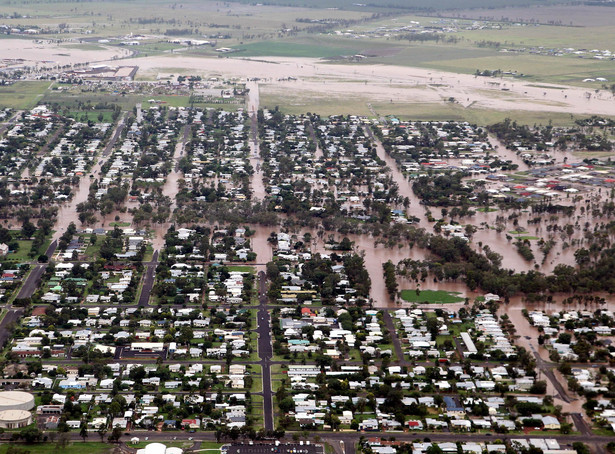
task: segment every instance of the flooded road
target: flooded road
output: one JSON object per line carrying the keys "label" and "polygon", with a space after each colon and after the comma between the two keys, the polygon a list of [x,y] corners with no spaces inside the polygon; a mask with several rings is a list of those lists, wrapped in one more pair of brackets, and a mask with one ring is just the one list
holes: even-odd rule
{"label": "flooded road", "polygon": [[399,169],[396,160],[389,156],[386,152],[381,142],[373,133],[370,128],[366,126],[369,135],[375,144],[378,157],[386,163],[387,168],[391,170],[391,176],[393,180],[398,186],[400,195],[409,199],[410,203],[409,207],[405,211],[408,217],[415,217],[419,219],[418,226],[431,230],[431,227],[427,220],[424,206],[420,204],[420,200],[414,193],[412,189],[412,184],[402,173]]}
{"label": "flooded road", "polygon": [[176,196],[179,190],[179,180],[183,180],[183,174],[179,169],[178,165],[180,160],[183,156],[186,144],[190,138],[190,131],[191,129],[189,125],[185,125],[182,131],[182,133],[175,147],[174,152],[170,159],[171,159],[172,167],[170,172],[166,177],[162,190],[163,195],[170,198],[171,203],[170,210],[172,214],[176,206]]}
{"label": "flooded road", "polygon": [[523,160],[517,153],[517,152],[509,149],[496,137],[493,135],[489,135],[488,140],[494,150],[494,152],[500,160],[505,161],[509,161],[513,164],[516,164],[518,167],[517,171],[523,171],[529,168]]}
{"label": "flooded road", "polygon": [[[580,413],[590,423],[582,406],[585,400],[568,390],[566,378],[556,369],[556,365],[550,361],[548,351],[538,343],[539,330],[530,324],[522,312],[525,308],[529,311],[540,310],[550,314],[564,310],[578,310],[590,308],[594,309],[601,308],[613,310],[615,306],[613,302],[604,305],[592,304],[587,306],[578,304],[564,305],[560,302],[568,295],[558,295],[553,303],[527,303],[520,297],[511,298],[510,302],[501,304],[497,311],[499,316],[506,314],[510,319],[516,330],[515,344],[523,348],[537,356],[537,362],[543,366],[538,368],[538,379],[547,381],[547,395],[554,396],[554,405],[561,405],[563,413]],[[569,402],[559,396],[552,380],[556,380],[565,391]],[[592,364],[574,364],[574,367],[592,367]],[[546,368],[550,369],[553,375],[549,377],[543,372]]]}
{"label": "flooded road", "polygon": [[259,86],[257,82],[252,81],[245,84],[249,90],[247,100],[249,116],[251,121],[250,142],[250,156],[249,160],[254,172],[250,180],[253,200],[262,200],[267,196],[263,179],[262,162],[260,155],[258,124],[258,119],[257,114],[259,107]]}

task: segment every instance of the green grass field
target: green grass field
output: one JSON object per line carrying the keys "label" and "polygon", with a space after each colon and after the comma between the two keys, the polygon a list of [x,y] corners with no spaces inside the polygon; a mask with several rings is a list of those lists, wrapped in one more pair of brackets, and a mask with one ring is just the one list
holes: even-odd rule
{"label": "green grass field", "polygon": [[[81,443],[76,441],[61,449],[63,454],[81,454],[85,452],[89,454],[104,454],[112,452],[114,448],[112,445],[103,443],[89,442]],[[30,444],[16,444],[18,445],[4,444],[0,444],[0,454],[5,454],[11,445],[12,446],[28,451],[31,454],[53,454],[57,453],[59,449],[55,443],[48,442],[50,443]]]}
{"label": "green grass field", "polygon": [[254,274],[257,270],[252,266],[245,265],[247,266],[239,265],[231,265],[233,266],[228,266],[227,268],[229,272],[233,271],[240,272],[245,272]]}
{"label": "green grass field", "polygon": [[[112,119],[113,112],[109,110],[92,110],[88,111],[70,111],[67,116],[75,119],[80,122],[85,116],[89,122],[90,121],[105,123],[113,123],[113,117]],[[102,114],[102,119],[98,119],[100,114]]]}
{"label": "green grass field", "polygon": [[418,296],[415,290],[402,290],[400,296],[405,301],[413,303],[452,303],[463,302],[464,298],[460,296],[460,293],[456,292],[450,292],[438,290],[439,291],[429,290],[421,290]]}
{"label": "green grass field", "polygon": [[35,106],[42,98],[50,84],[48,81],[20,81],[8,86],[0,86],[0,108],[12,108],[20,110],[29,109]]}

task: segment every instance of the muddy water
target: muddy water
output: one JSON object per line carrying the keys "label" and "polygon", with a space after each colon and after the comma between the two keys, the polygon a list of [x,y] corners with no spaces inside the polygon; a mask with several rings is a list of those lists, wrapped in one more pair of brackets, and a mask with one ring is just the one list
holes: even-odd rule
{"label": "muddy water", "polygon": [[258,200],[263,200],[266,196],[266,192],[265,185],[263,179],[262,159],[258,155],[258,144],[251,143],[251,150],[250,163],[254,170],[254,172],[250,179],[251,186],[252,192],[252,197],[255,201]]}
{"label": "muddy water", "polygon": [[258,131],[257,112],[259,108],[259,85],[255,82],[247,82],[245,87],[249,89],[247,101],[249,115],[251,120],[250,158],[249,159],[254,172],[251,178],[252,199],[257,200],[263,200],[266,196],[265,185],[263,181],[262,159],[260,157],[260,150],[258,136]]}
{"label": "muddy water", "polygon": [[518,165],[518,171],[528,170],[528,167],[520,156],[514,151],[509,149],[496,137],[492,135],[488,135],[488,140],[495,152],[501,160],[506,161],[510,161],[514,164]]}
{"label": "muddy water", "polygon": [[[500,234],[493,228],[496,223],[496,217],[501,216],[508,217],[513,211],[497,211],[488,213],[478,212],[472,217],[461,222],[470,222],[480,229],[473,235],[472,244],[477,251],[481,249],[480,242],[483,246],[488,245],[490,249],[503,257],[502,266],[520,272],[536,269],[545,273],[551,273],[558,264],[575,265],[574,247],[563,248],[564,242],[558,234],[552,234],[555,244],[547,256],[547,260],[543,262],[544,255],[540,248],[537,240],[531,240],[530,243],[535,259],[527,262],[517,251],[516,246],[514,246],[515,236],[508,233],[517,229],[511,222],[506,223],[505,229]],[[528,225],[528,220],[536,216],[528,212],[521,212],[518,221],[518,226],[524,228],[527,232],[526,236],[533,236],[547,240],[549,235],[544,227],[544,222],[538,225]],[[514,238],[509,241],[506,237],[507,235]],[[547,218],[543,215],[543,219]]]}
{"label": "muddy water", "polygon": [[[401,260],[408,258],[419,260],[425,260],[428,255],[427,251],[417,248],[412,249],[405,247],[391,249],[374,245],[374,238],[367,235],[341,235],[335,234],[333,239],[340,241],[345,236],[353,242],[355,252],[363,255],[366,267],[371,279],[371,287],[370,296],[375,307],[398,307],[407,305],[407,303],[393,301],[387,293],[383,274],[382,264],[389,260],[396,264]],[[272,249],[267,240],[271,233],[279,231],[273,227],[251,226],[250,228],[257,231],[251,240],[252,249],[257,255],[257,264],[264,264],[272,259]],[[302,229],[294,233],[296,240],[302,240],[305,233],[310,233],[312,238],[310,246],[311,253],[318,253],[329,254],[334,252],[325,248],[325,244],[330,236],[328,232],[320,236],[318,230]],[[420,288],[461,292],[464,298],[468,292],[463,283],[457,283],[441,282],[435,283],[429,278],[422,284]],[[416,283],[402,280],[400,288],[416,289]]]}
{"label": "muddy water", "polygon": [[169,197],[171,200],[171,204],[170,209],[172,214],[176,206],[176,196],[179,190],[178,184],[180,179],[183,179],[183,174],[178,168],[179,161],[183,156],[186,144],[190,136],[190,128],[187,124],[183,129],[183,133],[176,145],[174,151],[173,156],[171,156],[172,168],[165,180],[162,190],[163,195]]}
{"label": "muddy water", "polygon": [[94,179],[89,177],[89,175],[98,175],[104,160],[103,158],[99,156],[98,160],[91,170],[84,176],[80,178],[79,183],[74,192],[73,198],[67,203],[60,205],[55,226],[55,232],[53,236],[53,240],[58,239],[67,229],[71,222],[75,224],[78,228],[81,225],[76,208],[79,203],[86,202],[89,194],[90,185]]}
{"label": "muddy water", "polygon": [[[615,307],[615,303],[611,302],[604,305],[592,304],[587,306],[583,305],[562,305],[561,300],[568,295],[558,295],[553,303],[525,303],[521,297],[512,298],[508,304],[501,304],[498,310],[499,315],[507,314],[515,328],[518,336],[515,340],[515,344],[524,348],[528,351],[537,353],[545,362],[550,362],[548,351],[542,346],[538,344],[538,337],[540,333],[536,327],[532,326],[522,313],[523,309],[532,310],[540,310],[550,314],[564,310],[582,310],[587,309],[594,310],[600,308],[613,310]],[[575,400],[569,403],[555,397],[554,401],[556,405],[561,405],[563,412],[576,413],[581,413],[585,418],[585,413],[582,407],[584,400],[567,389],[567,380],[556,370],[554,370],[555,377],[567,392],[568,396]],[[538,379],[544,379],[547,383],[547,395],[555,396],[558,394],[552,383],[540,373]],[[575,365],[575,367],[591,367],[591,365],[585,364]]]}
{"label": "muddy water", "polygon": [[380,140],[379,141],[375,135],[373,139],[375,142],[378,157],[383,160],[391,171],[391,176],[399,188],[399,194],[404,197],[407,197],[410,201],[410,205],[406,213],[408,216],[414,216],[420,220],[418,224],[419,226],[430,230],[430,226],[426,219],[425,210],[420,203],[420,199],[415,195],[411,187],[411,183],[407,180],[398,168],[396,161],[387,154]]}

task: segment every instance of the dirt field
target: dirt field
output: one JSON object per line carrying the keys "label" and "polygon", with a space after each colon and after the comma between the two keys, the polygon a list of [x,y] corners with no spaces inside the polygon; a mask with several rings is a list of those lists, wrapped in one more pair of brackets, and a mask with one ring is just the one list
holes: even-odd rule
{"label": "dirt field", "polygon": [[8,60],[21,59],[25,60],[21,65],[33,66],[37,64],[48,67],[58,65],[64,65],[99,61],[112,59],[114,56],[119,57],[127,55],[129,51],[125,49],[111,48],[105,48],[93,51],[79,48],[66,46],[67,43],[56,44],[44,43],[38,43],[34,40],[20,39],[3,39],[0,49],[0,60]]}
{"label": "dirt field", "polygon": [[[494,79],[418,68],[378,65],[363,66],[359,65],[330,64],[315,59],[303,58],[264,57],[260,59],[216,58],[199,58],[179,56],[162,56],[122,60],[122,64],[140,66],[140,77],[155,78],[159,72],[168,72],[169,68],[183,68],[186,73],[220,77],[260,78],[261,93],[275,93],[288,96],[289,102],[294,98],[311,98],[319,96],[338,99],[340,103],[361,101],[410,105],[414,103],[450,104],[453,98],[457,106],[504,111],[517,110],[540,112],[565,112],[569,114],[586,114],[615,115],[612,95],[606,92],[594,93],[586,89],[561,85],[543,84],[538,87],[535,83],[509,79]],[[278,80],[292,77],[298,80]]]}

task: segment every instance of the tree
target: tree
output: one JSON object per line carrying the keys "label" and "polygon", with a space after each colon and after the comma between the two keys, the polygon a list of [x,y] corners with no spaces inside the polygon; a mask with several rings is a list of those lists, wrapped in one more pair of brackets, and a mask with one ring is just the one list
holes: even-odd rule
{"label": "tree", "polygon": [[590,454],[591,452],[588,447],[588,446],[581,442],[574,442],[572,445],[573,449],[577,451],[577,454]]}
{"label": "tree", "polygon": [[29,238],[33,236],[36,231],[37,230],[35,225],[30,222],[27,218],[23,223],[21,231],[22,235],[25,238]]}
{"label": "tree", "polygon": [[82,421],[79,434],[80,436],[83,440],[83,442],[85,442],[88,435],[87,423],[86,421]]}
{"label": "tree", "polygon": [[294,402],[292,398],[293,397],[287,397],[285,398],[279,402],[279,407],[282,412],[287,413],[292,410],[294,409]]}
{"label": "tree", "polygon": [[114,427],[111,434],[108,438],[109,442],[116,443],[118,443],[122,435],[122,429],[119,427]]}
{"label": "tree", "polygon": [[547,387],[546,381],[536,381],[531,387],[529,391],[532,394],[545,394]]}
{"label": "tree", "polygon": [[562,422],[560,426],[560,433],[563,434],[570,434],[570,433],[572,430],[572,424],[564,422]]}
{"label": "tree", "polygon": [[23,429],[19,432],[19,436],[27,443],[32,443],[39,442],[42,437],[42,432],[38,428],[33,426],[30,426]]}
{"label": "tree", "polygon": [[101,425],[97,431],[101,439],[101,444],[104,440],[104,438],[107,432],[107,428],[106,425]]}
{"label": "tree", "polygon": [[443,450],[436,444],[433,444],[427,448],[426,453],[427,454],[443,454]]}

